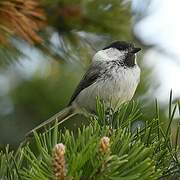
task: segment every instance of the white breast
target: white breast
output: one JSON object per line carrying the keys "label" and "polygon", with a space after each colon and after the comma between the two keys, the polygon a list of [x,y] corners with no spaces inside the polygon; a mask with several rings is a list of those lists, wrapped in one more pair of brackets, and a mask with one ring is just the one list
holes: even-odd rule
{"label": "white breast", "polygon": [[140,79],[140,68],[136,65],[135,67],[131,68],[125,68],[123,67],[118,69],[118,71],[114,70],[112,70],[112,78],[108,78],[105,80],[100,80],[91,85],[80,92],[80,93],[75,100],[74,104],[80,108],[85,108],[86,110],[95,112],[96,110],[96,100],[97,96],[104,100],[106,106],[112,108],[116,110],[121,104],[132,99]]}

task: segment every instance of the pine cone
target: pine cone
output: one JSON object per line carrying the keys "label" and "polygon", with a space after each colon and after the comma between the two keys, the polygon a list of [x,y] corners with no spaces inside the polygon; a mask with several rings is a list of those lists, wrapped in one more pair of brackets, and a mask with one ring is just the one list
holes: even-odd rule
{"label": "pine cone", "polygon": [[53,162],[53,167],[54,175],[56,180],[65,180],[66,178],[66,168],[65,155],[64,157],[65,153],[65,146],[61,143],[59,144],[57,144],[54,148],[52,154],[53,160],[52,164]]}
{"label": "pine cone", "polygon": [[108,153],[110,150],[110,139],[107,137],[102,137],[100,141],[100,152],[104,154]]}

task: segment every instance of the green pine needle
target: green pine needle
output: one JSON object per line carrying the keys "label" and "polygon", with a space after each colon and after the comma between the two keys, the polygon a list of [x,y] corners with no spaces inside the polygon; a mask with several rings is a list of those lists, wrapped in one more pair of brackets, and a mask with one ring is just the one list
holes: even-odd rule
{"label": "green pine needle", "polygon": [[[165,129],[160,122],[160,113],[158,104],[156,100],[156,111],[154,119],[150,120],[143,120],[142,116],[143,114],[137,103],[133,101],[126,103],[119,107],[117,112],[110,111],[105,107],[104,103],[97,99],[97,115],[89,117],[90,123],[88,126],[83,126],[78,129],[76,133],[72,131],[68,130],[63,131],[58,129],[58,124],[56,121],[54,128],[42,134],[34,133],[34,141],[27,143],[24,147],[19,149],[16,153],[10,152],[8,146],[5,152],[0,152],[0,177],[4,179],[25,179],[36,180],[41,179],[45,180],[52,179],[55,177],[52,164],[53,161],[52,152],[56,144],[63,143],[65,147],[64,161],[67,179],[134,179],[132,180],[141,179],[157,179],[161,177],[172,177],[176,176],[180,168],[179,153],[179,126],[177,127],[175,143],[176,144],[172,145],[170,134],[171,126],[177,106],[180,110],[179,102],[172,110],[169,110],[169,123]],[[100,147],[100,141],[102,137],[109,137],[110,141],[108,153],[102,154]],[[136,131],[132,131],[132,127],[136,121],[144,121],[143,126],[137,127]],[[169,103],[173,103],[171,99]]]}

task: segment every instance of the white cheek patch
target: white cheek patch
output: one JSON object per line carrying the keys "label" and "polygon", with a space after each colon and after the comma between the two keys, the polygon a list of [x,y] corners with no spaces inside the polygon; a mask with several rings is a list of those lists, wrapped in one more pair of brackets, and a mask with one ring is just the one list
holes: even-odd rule
{"label": "white cheek patch", "polygon": [[117,59],[121,61],[122,60],[123,62],[124,57],[127,53],[127,51],[120,51],[114,48],[108,48],[110,49],[101,50],[97,52],[94,56],[92,61],[110,61],[117,60]]}

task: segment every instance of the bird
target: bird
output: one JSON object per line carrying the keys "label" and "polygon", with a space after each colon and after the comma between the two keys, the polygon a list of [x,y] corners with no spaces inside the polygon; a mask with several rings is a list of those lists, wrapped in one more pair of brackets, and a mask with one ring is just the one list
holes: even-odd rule
{"label": "bird", "polygon": [[63,110],[58,113],[32,130],[27,134],[27,137],[33,134],[34,131],[38,132],[42,129],[55,123],[55,121],[63,122],[71,116],[77,113],[81,113],[85,111],[92,113],[96,113],[96,105],[97,97],[103,100],[106,107],[110,107],[116,111],[119,106],[124,103],[131,100],[133,96],[140,81],[140,74],[141,70],[137,63],[137,59],[136,55],[142,48],[135,47],[133,43],[128,42],[124,41],[114,41],[107,46],[100,50],[96,52],[92,59],[92,62],[73,93],[67,107]]}

